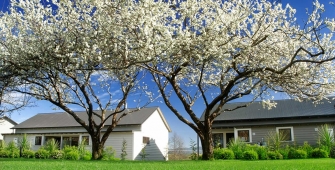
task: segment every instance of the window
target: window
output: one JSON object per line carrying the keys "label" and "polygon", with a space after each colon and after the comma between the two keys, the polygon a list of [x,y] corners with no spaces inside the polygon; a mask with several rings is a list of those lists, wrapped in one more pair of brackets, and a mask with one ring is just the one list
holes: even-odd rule
{"label": "window", "polygon": [[212,135],[213,141],[213,145],[215,148],[219,147],[217,148],[222,148],[223,146],[223,134],[221,133],[215,133]]}
{"label": "window", "polygon": [[235,129],[235,139],[238,139],[243,142],[252,142],[251,135],[251,129],[249,128],[247,129]]}
{"label": "window", "polygon": [[150,140],[149,137],[143,137],[143,144],[150,144]]}
{"label": "window", "polygon": [[42,136],[35,136],[35,145],[41,145],[42,143]]}
{"label": "window", "polygon": [[280,141],[294,141],[293,134],[293,127],[277,127],[276,130],[279,135],[280,136],[282,140]]}
{"label": "window", "polygon": [[79,137],[63,137],[63,146],[78,146],[78,143]]}
{"label": "window", "polygon": [[89,145],[89,136],[82,136],[81,142],[83,143],[81,144],[88,145]]}

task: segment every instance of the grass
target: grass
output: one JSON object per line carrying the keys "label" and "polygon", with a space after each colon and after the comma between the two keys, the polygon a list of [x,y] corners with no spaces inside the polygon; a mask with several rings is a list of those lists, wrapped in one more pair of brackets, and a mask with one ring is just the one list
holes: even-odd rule
{"label": "grass", "polygon": [[127,170],[138,169],[155,170],[162,169],[185,170],[202,169],[235,170],[249,170],[296,170],[300,169],[305,170],[323,170],[334,169],[335,165],[335,159],[328,158],[324,159],[312,159],[278,160],[249,161],[237,160],[228,160],[206,161],[169,161],[165,162],[157,161],[117,161],[113,162],[109,161],[78,161],[56,160],[25,159],[18,159],[0,158],[0,170],[10,170],[14,169],[18,170],[22,169],[27,170],[46,169],[55,170],[70,170],[74,169],[87,170],[97,169],[101,170],[108,169]]}

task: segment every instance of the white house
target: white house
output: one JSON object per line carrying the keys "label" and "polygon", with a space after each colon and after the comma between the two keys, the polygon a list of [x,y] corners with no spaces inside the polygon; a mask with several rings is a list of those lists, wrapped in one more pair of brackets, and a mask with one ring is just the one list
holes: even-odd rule
{"label": "white house", "polygon": [[[120,157],[123,140],[126,140],[127,147],[126,148],[128,160],[142,160],[141,153],[143,156],[142,149],[145,148],[146,160],[167,160],[168,135],[171,130],[164,117],[161,111],[158,107],[153,107],[151,108],[144,108],[138,111],[131,112],[131,108],[129,114],[122,118],[106,142],[104,147],[112,146],[116,152],[115,156]],[[47,140],[53,138],[60,143],[61,148],[67,145],[77,146],[84,138],[87,142],[87,149],[91,149],[92,142],[86,130],[77,123],[72,116],[67,113],[64,112],[60,113],[50,113],[38,114],[27,120],[13,127],[17,132],[4,134],[3,133],[5,142],[17,141],[21,138],[23,134],[27,134],[28,138],[31,142],[33,151],[44,145]],[[76,114],[83,120],[87,120],[87,116],[86,112],[77,112]],[[108,121],[106,125],[108,126]],[[102,131],[103,134],[104,129]]]}
{"label": "white house", "polygon": [[10,129],[13,127],[16,125],[17,125],[17,123],[8,117],[6,116],[2,116],[4,117],[0,117],[0,136],[0,140],[3,140],[3,136],[1,134],[6,133],[14,133],[14,129]]}

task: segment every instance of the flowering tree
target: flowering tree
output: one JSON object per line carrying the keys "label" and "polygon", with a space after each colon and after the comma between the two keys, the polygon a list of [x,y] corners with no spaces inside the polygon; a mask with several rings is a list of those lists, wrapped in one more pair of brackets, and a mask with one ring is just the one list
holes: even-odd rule
{"label": "flowering tree", "polygon": [[[253,101],[261,98],[266,106],[272,108],[276,104],[264,99],[271,99],[271,92],[284,92],[298,100],[308,98],[317,101],[334,92],[334,72],[335,46],[332,33],[335,29],[334,19],[325,19],[320,17],[325,8],[316,1],[313,10],[309,13],[307,22],[301,27],[295,19],[295,10],[288,5],[284,7],[279,3],[273,3],[263,0],[247,0],[207,1],[189,0],[176,3],[146,3],[148,9],[144,15],[148,18],[141,26],[141,31],[148,34],[146,41],[150,43],[147,55],[152,57],[153,61],[141,65],[151,72],[153,80],[157,85],[165,103],[176,116],[195,131],[201,140],[203,152],[202,159],[209,159],[213,158],[212,124],[216,117],[225,112],[248,106],[244,103],[235,108],[226,109],[224,105],[237,99],[246,96],[252,97]],[[203,103],[206,106],[201,120],[194,105]],[[177,109],[181,103],[184,109]]]}
{"label": "flowering tree", "polygon": [[5,67],[1,67],[0,70],[0,117],[5,115],[5,114],[9,115],[14,111],[16,111],[28,106],[31,104],[29,96],[23,96],[17,93],[14,93],[9,90],[11,87],[16,86],[15,76]]}
{"label": "flowering tree", "polygon": [[[91,0],[50,2],[37,0],[23,1],[12,0],[8,13],[1,14],[0,23],[0,53],[2,66],[10,71],[18,83],[11,87],[10,91],[29,95],[39,100],[46,100],[68,113],[89,133],[92,140],[92,159],[100,159],[105,142],[121,118],[130,113],[125,110],[127,100],[132,94],[137,96],[138,109],[148,104],[152,99],[149,93],[140,101],[141,87],[138,83],[144,75],[139,68],[133,66],[134,63],[145,62],[140,59],[132,60],[132,52],[128,52],[130,39],[126,35],[127,23],[120,23],[118,9],[125,5],[124,3],[109,2],[104,5]],[[84,109],[88,116],[88,120],[82,120],[73,110],[77,108]],[[112,109],[111,115],[106,113]],[[111,125],[106,127],[107,123]]]}

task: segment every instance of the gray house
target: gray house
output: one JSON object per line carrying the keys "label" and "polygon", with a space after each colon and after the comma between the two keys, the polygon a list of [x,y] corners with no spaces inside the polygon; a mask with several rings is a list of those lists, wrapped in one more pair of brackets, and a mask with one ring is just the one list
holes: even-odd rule
{"label": "gray house", "polygon": [[[171,130],[162,113],[158,107],[151,107],[135,111],[128,109],[129,113],[124,117],[123,117],[110,135],[105,144],[105,147],[112,146],[116,153],[115,156],[120,157],[123,139],[127,141],[127,145],[126,151],[128,160],[140,160],[143,147],[147,154],[146,159],[149,160],[167,160],[168,135]],[[92,142],[90,136],[82,126],[74,120],[72,116],[64,112],[57,113],[46,113],[38,114],[23,122],[14,126],[15,132],[13,133],[3,133],[4,139],[7,143],[11,141],[18,142],[24,133],[26,134],[33,150],[37,150],[46,143],[49,139],[55,139],[59,143],[61,148],[65,146],[65,145],[76,146],[84,140],[85,141],[86,149],[90,150],[92,146]],[[86,112],[75,112],[82,120],[88,120]],[[102,135],[107,128],[107,127],[102,128]],[[106,126],[110,126],[110,122],[106,122]],[[100,122],[97,118],[95,122]]]}
{"label": "gray house", "polygon": [[[232,139],[239,139],[245,142],[253,144],[265,141],[268,134],[272,131],[279,132],[285,134],[285,142],[292,144],[294,142],[299,145],[303,144],[305,140],[312,145],[316,145],[318,140],[318,127],[326,123],[332,125],[328,132],[333,133],[335,124],[335,100],[323,100],[316,105],[309,101],[300,102],[289,99],[287,100],[280,100],[276,101],[277,104],[275,108],[270,109],[264,108],[261,102],[255,102],[244,108],[237,109],[233,111],[224,112],[213,121],[213,140],[220,143],[221,147],[227,147],[228,142]],[[246,103],[231,103],[225,105],[224,108],[232,109],[239,105],[243,105]]]}

